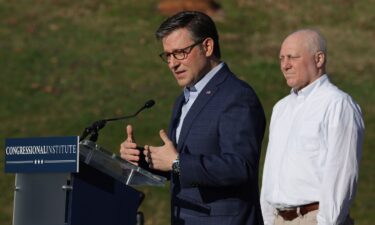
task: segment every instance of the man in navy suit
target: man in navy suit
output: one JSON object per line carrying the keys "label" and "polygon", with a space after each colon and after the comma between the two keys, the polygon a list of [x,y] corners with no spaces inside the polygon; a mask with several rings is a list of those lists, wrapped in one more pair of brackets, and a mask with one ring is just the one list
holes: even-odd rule
{"label": "man in navy suit", "polygon": [[[174,106],[168,134],[163,130],[160,131],[160,136],[165,145],[156,147],[146,145],[143,152],[149,167],[155,170],[169,173],[171,181],[171,225],[225,225],[258,225],[263,224],[260,208],[258,185],[258,172],[261,144],[265,129],[265,116],[260,102],[253,89],[246,83],[237,78],[230,70],[227,65],[220,60],[220,51],[217,32],[214,22],[204,13],[188,11],[176,14],[162,23],[156,33],[156,37],[162,41],[164,51],[160,55],[172,72],[179,86],[183,87],[183,93],[177,99]],[[127,129],[128,138],[121,144],[121,157],[138,165],[140,154],[134,139],[132,127],[128,124]]]}

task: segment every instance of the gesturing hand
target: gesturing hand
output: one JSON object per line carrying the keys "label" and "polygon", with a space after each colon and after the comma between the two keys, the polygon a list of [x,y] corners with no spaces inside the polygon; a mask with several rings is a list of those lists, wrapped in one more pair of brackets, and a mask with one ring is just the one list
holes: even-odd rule
{"label": "gesturing hand", "polygon": [[177,158],[178,154],[176,148],[175,148],[173,143],[168,137],[165,131],[164,130],[160,130],[159,135],[160,133],[160,137],[164,143],[164,145],[159,147],[149,146],[146,145],[145,148],[144,153],[146,160],[151,168],[162,171],[169,171],[172,169],[172,165],[173,161]]}
{"label": "gesturing hand", "polygon": [[127,125],[126,129],[127,137],[125,141],[121,143],[119,153],[120,151],[120,157],[136,165],[138,165],[138,164],[140,157],[140,152],[137,148],[137,144],[135,142],[133,133],[133,129],[131,125]]}

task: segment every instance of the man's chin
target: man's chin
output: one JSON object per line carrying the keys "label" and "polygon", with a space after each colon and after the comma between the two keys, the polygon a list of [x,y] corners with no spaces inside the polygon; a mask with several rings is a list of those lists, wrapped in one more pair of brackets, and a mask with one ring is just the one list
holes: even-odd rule
{"label": "man's chin", "polygon": [[288,86],[292,87],[290,86],[296,85],[296,79],[295,79],[292,77],[285,77],[286,82],[288,85]]}
{"label": "man's chin", "polygon": [[287,79],[287,82],[286,82],[289,87],[295,89],[296,87],[295,83],[292,81],[288,81]]}
{"label": "man's chin", "polygon": [[177,82],[178,86],[183,87],[187,86],[187,82],[183,80],[177,80]]}

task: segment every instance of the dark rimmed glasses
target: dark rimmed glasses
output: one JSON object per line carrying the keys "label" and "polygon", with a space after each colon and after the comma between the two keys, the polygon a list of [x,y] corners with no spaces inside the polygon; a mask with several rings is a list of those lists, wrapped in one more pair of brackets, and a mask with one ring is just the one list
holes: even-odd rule
{"label": "dark rimmed glasses", "polygon": [[159,55],[162,60],[167,63],[171,55],[172,56],[178,60],[183,60],[187,58],[188,54],[190,54],[190,53],[194,47],[203,42],[202,40],[196,42],[191,45],[184,48],[175,50],[172,52],[171,53],[167,52],[163,52],[160,54]]}

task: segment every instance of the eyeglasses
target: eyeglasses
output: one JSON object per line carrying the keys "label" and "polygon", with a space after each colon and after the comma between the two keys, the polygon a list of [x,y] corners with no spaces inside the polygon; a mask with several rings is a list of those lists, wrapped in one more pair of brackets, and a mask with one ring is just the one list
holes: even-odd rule
{"label": "eyeglasses", "polygon": [[163,53],[159,54],[160,58],[165,62],[168,63],[168,61],[171,55],[176,59],[178,60],[182,60],[187,58],[188,54],[190,54],[190,53],[194,47],[203,42],[202,40],[200,41],[198,41],[187,47],[180,49],[174,50],[174,51],[170,53],[166,52],[161,52]]}

